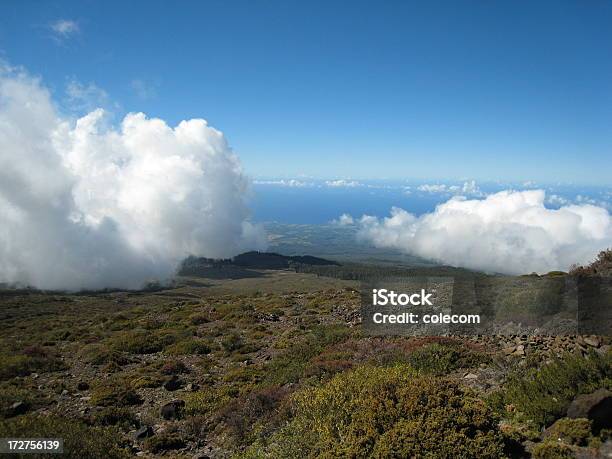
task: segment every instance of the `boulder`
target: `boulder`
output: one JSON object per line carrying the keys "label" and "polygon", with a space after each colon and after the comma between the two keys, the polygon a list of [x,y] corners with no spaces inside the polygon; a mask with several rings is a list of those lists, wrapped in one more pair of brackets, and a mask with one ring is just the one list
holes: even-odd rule
{"label": "boulder", "polygon": [[166,390],[171,391],[175,391],[183,387],[184,383],[181,379],[178,378],[178,376],[174,375],[163,384],[163,386]]}
{"label": "boulder", "polygon": [[592,336],[588,336],[583,338],[586,345],[593,347],[597,347],[596,348],[600,346],[601,342],[599,339],[599,338]]}
{"label": "boulder", "polygon": [[153,430],[151,426],[143,426],[134,433],[134,437],[137,441],[138,440],[153,436],[154,434]]}
{"label": "boulder", "polygon": [[505,355],[512,355],[516,349],[516,346],[510,346],[505,348],[504,347],[503,351]]}
{"label": "boulder", "polygon": [[512,355],[523,356],[525,355],[525,346],[521,344],[521,345],[516,346],[515,350]]}
{"label": "boulder", "polygon": [[88,390],[90,386],[89,385],[87,382],[83,381],[79,381],[77,385],[77,390],[82,391]]}
{"label": "boulder", "polygon": [[167,420],[180,418],[182,410],[186,403],[182,400],[174,400],[168,403],[167,403],[161,407],[161,416]]}
{"label": "boulder", "polygon": [[194,383],[188,383],[185,388],[186,391],[197,391],[199,388],[198,384]]}
{"label": "boulder", "polygon": [[16,416],[24,414],[29,410],[28,404],[22,401],[17,401],[11,405],[10,411],[13,416]]}
{"label": "boulder", "polygon": [[586,418],[593,421],[593,428],[597,431],[603,428],[612,428],[612,392],[605,389],[600,389],[590,394],[584,394],[577,397],[572,401],[567,411],[567,417],[572,418]]}

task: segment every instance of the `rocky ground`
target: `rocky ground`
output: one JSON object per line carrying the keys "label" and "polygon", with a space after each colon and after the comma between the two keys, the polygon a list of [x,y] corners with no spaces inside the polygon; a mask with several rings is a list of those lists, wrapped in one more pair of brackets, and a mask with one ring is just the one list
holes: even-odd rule
{"label": "rocky ground", "polygon": [[[64,436],[72,457],[232,457],[286,456],[287,432],[302,421],[297,401],[304,392],[331,389],[343,374],[360,374],[361,368],[404,368],[418,376],[453,385],[469,399],[479,400],[492,423],[479,427],[492,441],[481,448],[482,457],[611,457],[609,431],[612,413],[610,337],[596,336],[536,336],[520,335],[387,338],[365,336],[360,328],[359,297],[354,284],[299,273],[262,273],[262,278],[227,282],[187,279],[175,288],[149,292],[114,292],[90,294],[60,295],[29,291],[4,291],[0,296],[0,413],[2,417],[0,436]],[[358,451],[382,451],[382,441],[373,440],[373,448]],[[315,438],[312,448],[327,441],[322,437]],[[314,457],[321,453],[314,449],[303,453]],[[344,448],[337,455],[352,455]],[[102,438],[108,445],[102,449]]]}

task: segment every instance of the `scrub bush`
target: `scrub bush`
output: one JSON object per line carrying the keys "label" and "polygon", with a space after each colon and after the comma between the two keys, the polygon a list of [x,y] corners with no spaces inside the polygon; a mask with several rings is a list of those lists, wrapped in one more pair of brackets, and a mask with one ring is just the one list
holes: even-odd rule
{"label": "scrub bush", "polygon": [[438,458],[463,457],[496,458],[503,457],[503,442],[497,418],[487,405],[449,380],[417,375],[407,364],[393,367],[363,366],[337,375],[324,385],[299,391],[292,398],[293,417],[288,426],[277,432],[265,447],[254,447],[247,455],[268,455],[274,457],[434,457]]}
{"label": "scrub bush", "polygon": [[501,411],[505,405],[513,405],[516,409],[541,426],[549,425],[557,419],[562,417],[571,401],[578,395],[582,393],[588,393],[603,387],[610,389],[612,385],[612,351],[602,356],[595,352],[591,352],[586,356],[568,353],[559,358],[538,368],[519,369],[510,375],[504,385],[504,390],[494,395],[491,399]]}
{"label": "scrub bush", "polygon": [[[58,417],[42,416],[38,414],[21,416],[0,423],[0,437],[13,438],[62,438],[64,442],[63,448],[64,452],[62,457],[73,459],[121,459],[131,457],[118,441],[120,437],[117,431],[106,428],[90,427],[81,422]],[[46,457],[49,455],[28,455],[28,457]]]}

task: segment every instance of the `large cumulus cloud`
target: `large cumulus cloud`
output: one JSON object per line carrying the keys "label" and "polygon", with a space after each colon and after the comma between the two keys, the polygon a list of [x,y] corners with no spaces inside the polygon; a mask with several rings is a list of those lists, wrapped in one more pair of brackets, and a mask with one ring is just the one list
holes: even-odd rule
{"label": "large cumulus cloud", "polygon": [[436,207],[435,211],[418,217],[400,208],[393,208],[390,217],[380,219],[370,216],[363,216],[359,222],[359,236],[379,247],[395,248],[403,252],[435,260],[446,264],[480,270],[512,274],[565,270],[575,263],[585,263],[593,259],[600,250],[612,246],[612,221],[606,209],[592,205],[568,205],[555,210],[544,207],[545,193],[541,190],[524,191],[502,191],[482,199],[467,199],[463,197],[455,197]]}
{"label": "large cumulus cloud", "polygon": [[170,277],[180,260],[190,254],[214,257],[230,256],[248,248],[263,248],[266,240],[260,228],[249,223],[245,200],[248,184],[237,158],[231,151],[223,135],[201,119],[191,119],[171,128],[163,120],[147,118],[143,113],[128,114],[117,129],[108,123],[103,110],[95,110],[75,121],[62,117],[54,106],[49,91],[36,79],[23,71],[0,67],[0,282],[19,283],[45,288],[73,289],[113,287],[139,288],[145,281]]}

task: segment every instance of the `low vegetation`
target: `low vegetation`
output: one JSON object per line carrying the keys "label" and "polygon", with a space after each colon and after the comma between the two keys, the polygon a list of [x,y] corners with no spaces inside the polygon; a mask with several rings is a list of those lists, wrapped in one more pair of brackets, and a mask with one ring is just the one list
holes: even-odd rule
{"label": "low vegetation", "polygon": [[579,354],[566,354],[554,360],[542,363],[535,367],[519,369],[509,375],[503,389],[491,398],[501,411],[503,405],[511,405],[527,417],[541,427],[550,425],[557,419],[563,416],[570,402],[578,395],[582,393],[588,393],[600,388],[612,388],[612,351],[602,355],[592,351],[588,356],[584,357]]}
{"label": "low vegetation", "polygon": [[122,459],[130,456],[118,432],[109,428],[91,427],[80,421],[58,417],[26,415],[0,422],[0,437],[7,438],[63,438],[64,457],[72,459],[81,459],[85,458],[96,459]]}
{"label": "low vegetation", "polygon": [[[562,352],[529,344],[507,354],[495,338],[461,337],[366,337],[359,322],[359,294],[354,283],[309,274],[284,272],[266,284],[267,275],[245,266],[253,277],[252,284],[217,279],[212,286],[194,277],[171,288],[137,292],[104,292],[63,295],[32,291],[0,291],[0,436],[64,437],[67,457],[101,458],[144,457],[391,457],[480,458],[527,457],[543,458],[574,457],[577,448],[596,450],[610,436],[608,429],[595,429],[590,419],[565,419],[567,406],[577,395],[612,386],[612,354],[605,350],[611,340],[601,336],[589,348],[577,345],[575,337],[568,338]],[[318,268],[348,275],[347,267],[321,264]],[[533,282],[555,283],[566,274],[559,273]],[[375,269],[366,267],[356,277]]]}
{"label": "low vegetation", "polygon": [[337,375],[322,386],[305,389],[296,393],[291,400],[292,418],[289,424],[273,435],[267,445],[254,447],[246,453],[251,456],[294,457],[413,457],[426,451],[434,457],[466,457],[497,458],[503,455],[503,443],[496,417],[486,404],[451,381],[420,375],[408,365],[399,365],[387,368],[364,366]]}

